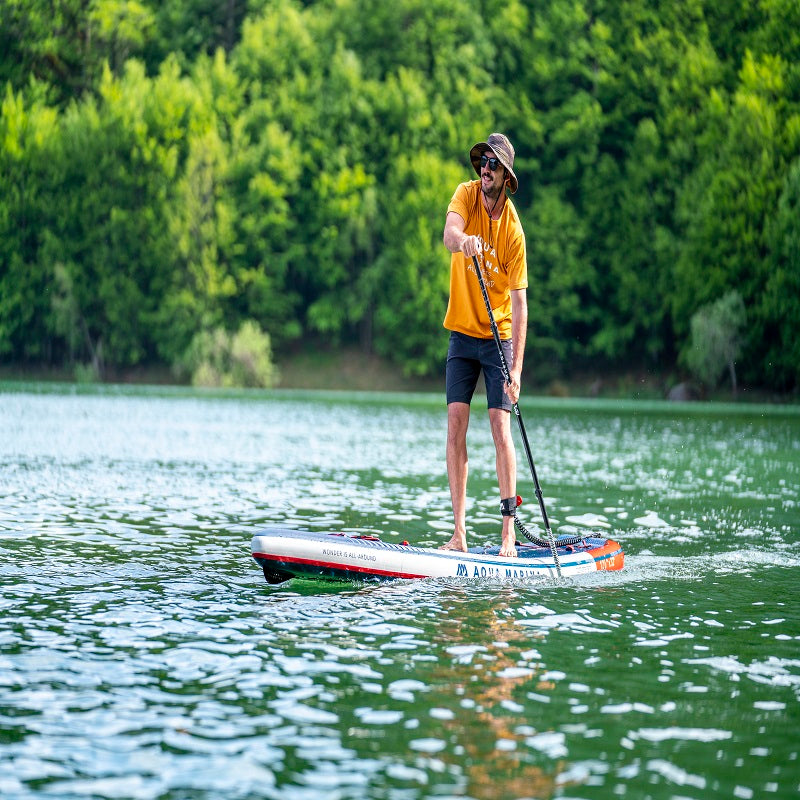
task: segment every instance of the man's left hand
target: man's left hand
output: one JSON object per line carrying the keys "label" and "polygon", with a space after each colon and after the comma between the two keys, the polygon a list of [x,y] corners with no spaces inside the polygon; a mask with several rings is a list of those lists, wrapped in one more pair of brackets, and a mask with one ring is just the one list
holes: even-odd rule
{"label": "man's left hand", "polygon": [[517,403],[519,399],[521,388],[520,381],[520,377],[511,372],[510,377],[511,382],[504,385],[504,390],[513,404]]}

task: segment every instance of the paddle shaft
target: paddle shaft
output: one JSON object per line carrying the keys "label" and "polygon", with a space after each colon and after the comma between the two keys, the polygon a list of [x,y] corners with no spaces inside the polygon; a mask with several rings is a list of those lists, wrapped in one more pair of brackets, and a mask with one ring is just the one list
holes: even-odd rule
{"label": "paddle shaft", "polygon": [[[561,578],[561,571],[554,538],[552,533],[532,455],[518,403],[514,402],[512,406],[518,424],[523,446],[530,468],[547,538],[556,566],[558,577]],[[507,384],[511,384],[510,372],[503,349],[482,272],[477,257],[473,255],[472,260],[479,282],[483,299],[485,304],[494,340],[498,350],[503,374]]]}

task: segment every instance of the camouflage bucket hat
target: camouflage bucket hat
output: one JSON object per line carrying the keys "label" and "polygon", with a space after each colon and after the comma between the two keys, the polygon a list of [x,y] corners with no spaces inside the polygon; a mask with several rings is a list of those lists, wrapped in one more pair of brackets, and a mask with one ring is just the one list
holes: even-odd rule
{"label": "camouflage bucket hat", "polygon": [[492,150],[495,155],[506,169],[510,180],[510,190],[512,194],[516,192],[518,187],[518,181],[513,169],[513,164],[515,153],[514,149],[507,137],[500,133],[492,133],[486,142],[479,142],[470,149],[470,160],[476,172],[480,177],[480,158],[488,150]]}

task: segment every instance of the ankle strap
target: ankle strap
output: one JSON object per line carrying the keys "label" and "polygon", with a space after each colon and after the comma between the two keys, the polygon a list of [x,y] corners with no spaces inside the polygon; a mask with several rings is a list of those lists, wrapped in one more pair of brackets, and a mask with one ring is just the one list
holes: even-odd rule
{"label": "ankle strap", "polygon": [[501,499],[500,510],[502,516],[516,517],[516,508],[522,503],[522,499],[519,495],[509,498]]}

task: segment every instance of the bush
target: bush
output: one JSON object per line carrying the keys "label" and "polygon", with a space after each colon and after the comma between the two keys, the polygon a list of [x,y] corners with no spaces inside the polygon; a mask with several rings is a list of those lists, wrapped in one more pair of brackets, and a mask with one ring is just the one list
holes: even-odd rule
{"label": "bush", "polygon": [[176,365],[178,373],[190,375],[192,384],[196,386],[221,387],[254,387],[268,388],[275,385],[278,371],[272,361],[270,336],[254,321],[248,320],[243,323],[235,334],[231,334],[221,327],[202,331],[195,335],[183,359]]}

